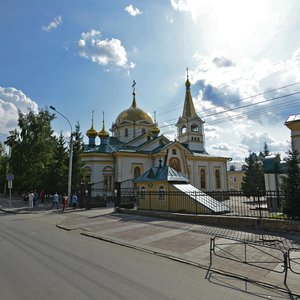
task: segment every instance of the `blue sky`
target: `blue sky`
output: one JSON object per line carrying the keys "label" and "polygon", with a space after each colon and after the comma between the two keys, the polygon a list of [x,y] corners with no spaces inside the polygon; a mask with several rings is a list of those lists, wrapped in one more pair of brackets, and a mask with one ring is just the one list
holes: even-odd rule
{"label": "blue sky", "polygon": [[[300,27],[300,2],[296,0],[239,1],[235,0],[220,1],[188,0],[153,1],[55,0],[48,1],[26,0],[0,0],[0,132],[5,133],[16,127],[18,109],[26,113],[28,109],[36,110],[52,105],[69,118],[74,127],[78,120],[84,134],[90,128],[92,111],[95,111],[95,128],[100,131],[102,126],[102,111],[104,111],[106,128],[110,128],[119,113],[131,105],[132,81],[136,80],[137,105],[153,116],[154,110],[163,134],[174,140],[176,133],[175,123],[182,112],[185,89],[185,70],[188,66],[196,110],[205,123],[206,147],[208,153],[232,157],[234,161],[241,161],[251,151],[263,150],[264,141],[268,143],[271,152],[283,154],[287,151],[291,133],[283,124],[290,114],[299,113],[300,83],[300,49],[299,45]],[[59,117],[53,123],[54,131],[68,134],[69,126],[65,120]]]}

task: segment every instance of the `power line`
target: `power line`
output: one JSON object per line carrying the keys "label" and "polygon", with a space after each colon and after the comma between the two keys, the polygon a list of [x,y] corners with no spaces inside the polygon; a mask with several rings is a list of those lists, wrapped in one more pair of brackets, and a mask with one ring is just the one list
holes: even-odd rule
{"label": "power line", "polygon": [[[294,59],[284,61],[283,63],[279,62],[274,64],[271,66],[281,65],[283,64],[288,66],[284,68],[277,70],[277,71],[260,78],[256,79],[258,81],[266,80],[266,79],[274,77],[284,73],[288,70],[290,70],[289,66],[287,65],[292,61],[297,61],[300,59],[300,55],[296,55]],[[243,76],[244,77],[238,77],[230,81],[230,83],[225,84],[221,84],[213,88],[218,89],[215,93],[217,95],[222,93],[223,92],[224,93],[229,90],[225,87],[232,87],[236,81],[236,83],[237,83],[242,80],[248,80],[252,78],[253,78],[254,70],[252,74],[247,77]],[[160,111],[166,110],[170,106],[174,107],[174,104],[178,105],[174,103],[180,103],[182,101],[180,100],[173,102],[165,105],[158,108]]]}

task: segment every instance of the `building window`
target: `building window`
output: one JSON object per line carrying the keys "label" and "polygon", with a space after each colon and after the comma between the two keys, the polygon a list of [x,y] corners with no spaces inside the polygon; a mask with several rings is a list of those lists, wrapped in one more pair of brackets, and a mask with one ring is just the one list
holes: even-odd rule
{"label": "building window", "polygon": [[149,136],[147,136],[147,141],[150,141],[151,137]]}
{"label": "building window", "polygon": [[84,167],[83,172],[83,183],[88,184],[86,183],[91,183],[91,173],[92,173],[90,168],[88,167]]}
{"label": "building window", "polygon": [[200,174],[200,188],[202,189],[206,189],[206,174],[205,169],[201,169]]}
{"label": "building window", "polygon": [[199,132],[199,128],[198,125],[194,124],[192,125],[191,126],[191,131],[194,132]]}
{"label": "building window", "polygon": [[105,175],[104,178],[104,186],[106,191],[112,191],[112,176],[110,175]]}
{"label": "building window", "polygon": [[215,175],[216,189],[220,189],[221,188],[221,184],[220,171],[221,170],[217,169],[215,171]]}
{"label": "building window", "polygon": [[146,131],[145,128],[142,128],[142,133],[143,135]]}
{"label": "building window", "polygon": [[184,127],[181,127],[181,134],[184,134],[186,131],[186,126],[182,126]]}
{"label": "building window", "polygon": [[125,137],[128,137],[128,128],[125,128]]}
{"label": "building window", "polygon": [[176,149],[172,149],[172,155],[176,155],[177,153],[176,154]]}
{"label": "building window", "polygon": [[134,178],[136,178],[140,176],[141,175],[141,171],[140,167],[135,167],[134,170]]}
{"label": "building window", "polygon": [[158,193],[158,199],[160,200],[164,200],[165,198],[165,191],[164,186],[159,186]]}
{"label": "building window", "polygon": [[141,199],[145,199],[146,192],[146,188],[143,186],[141,187],[140,188],[140,197]]}

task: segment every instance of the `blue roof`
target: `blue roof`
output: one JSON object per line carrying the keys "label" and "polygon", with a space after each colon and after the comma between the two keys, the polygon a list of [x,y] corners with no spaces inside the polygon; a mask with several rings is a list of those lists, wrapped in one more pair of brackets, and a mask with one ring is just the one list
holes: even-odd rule
{"label": "blue roof", "polygon": [[171,167],[169,166],[161,166],[157,167],[153,167],[148,170],[142,175],[134,180],[134,182],[144,182],[159,181],[178,182],[182,182],[186,183],[189,182],[189,179],[185,177],[182,173],[178,172]]}

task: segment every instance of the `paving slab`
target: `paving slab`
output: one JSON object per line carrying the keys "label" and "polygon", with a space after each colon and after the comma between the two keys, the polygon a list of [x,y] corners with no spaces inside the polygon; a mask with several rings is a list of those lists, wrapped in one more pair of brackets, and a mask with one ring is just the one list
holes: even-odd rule
{"label": "paving slab", "polygon": [[[284,276],[282,264],[282,253],[292,247],[300,248],[300,237],[278,233],[236,230],[186,222],[179,222],[142,216],[119,214],[115,213],[98,215],[94,211],[92,219],[87,212],[83,214],[79,213],[75,216],[71,214],[58,224],[59,227],[72,230],[72,228],[81,229],[84,235],[120,244],[126,246],[158,254],[212,270],[216,270],[234,276],[262,283],[288,291],[300,296],[300,275],[288,271],[287,282],[287,288],[284,284]],[[215,255],[212,255],[212,262],[210,266],[210,256],[211,238],[217,236],[216,241]],[[294,268],[298,267],[300,250],[294,252],[295,264]],[[246,264],[245,261],[245,244],[240,242],[248,242],[246,252]]]}

